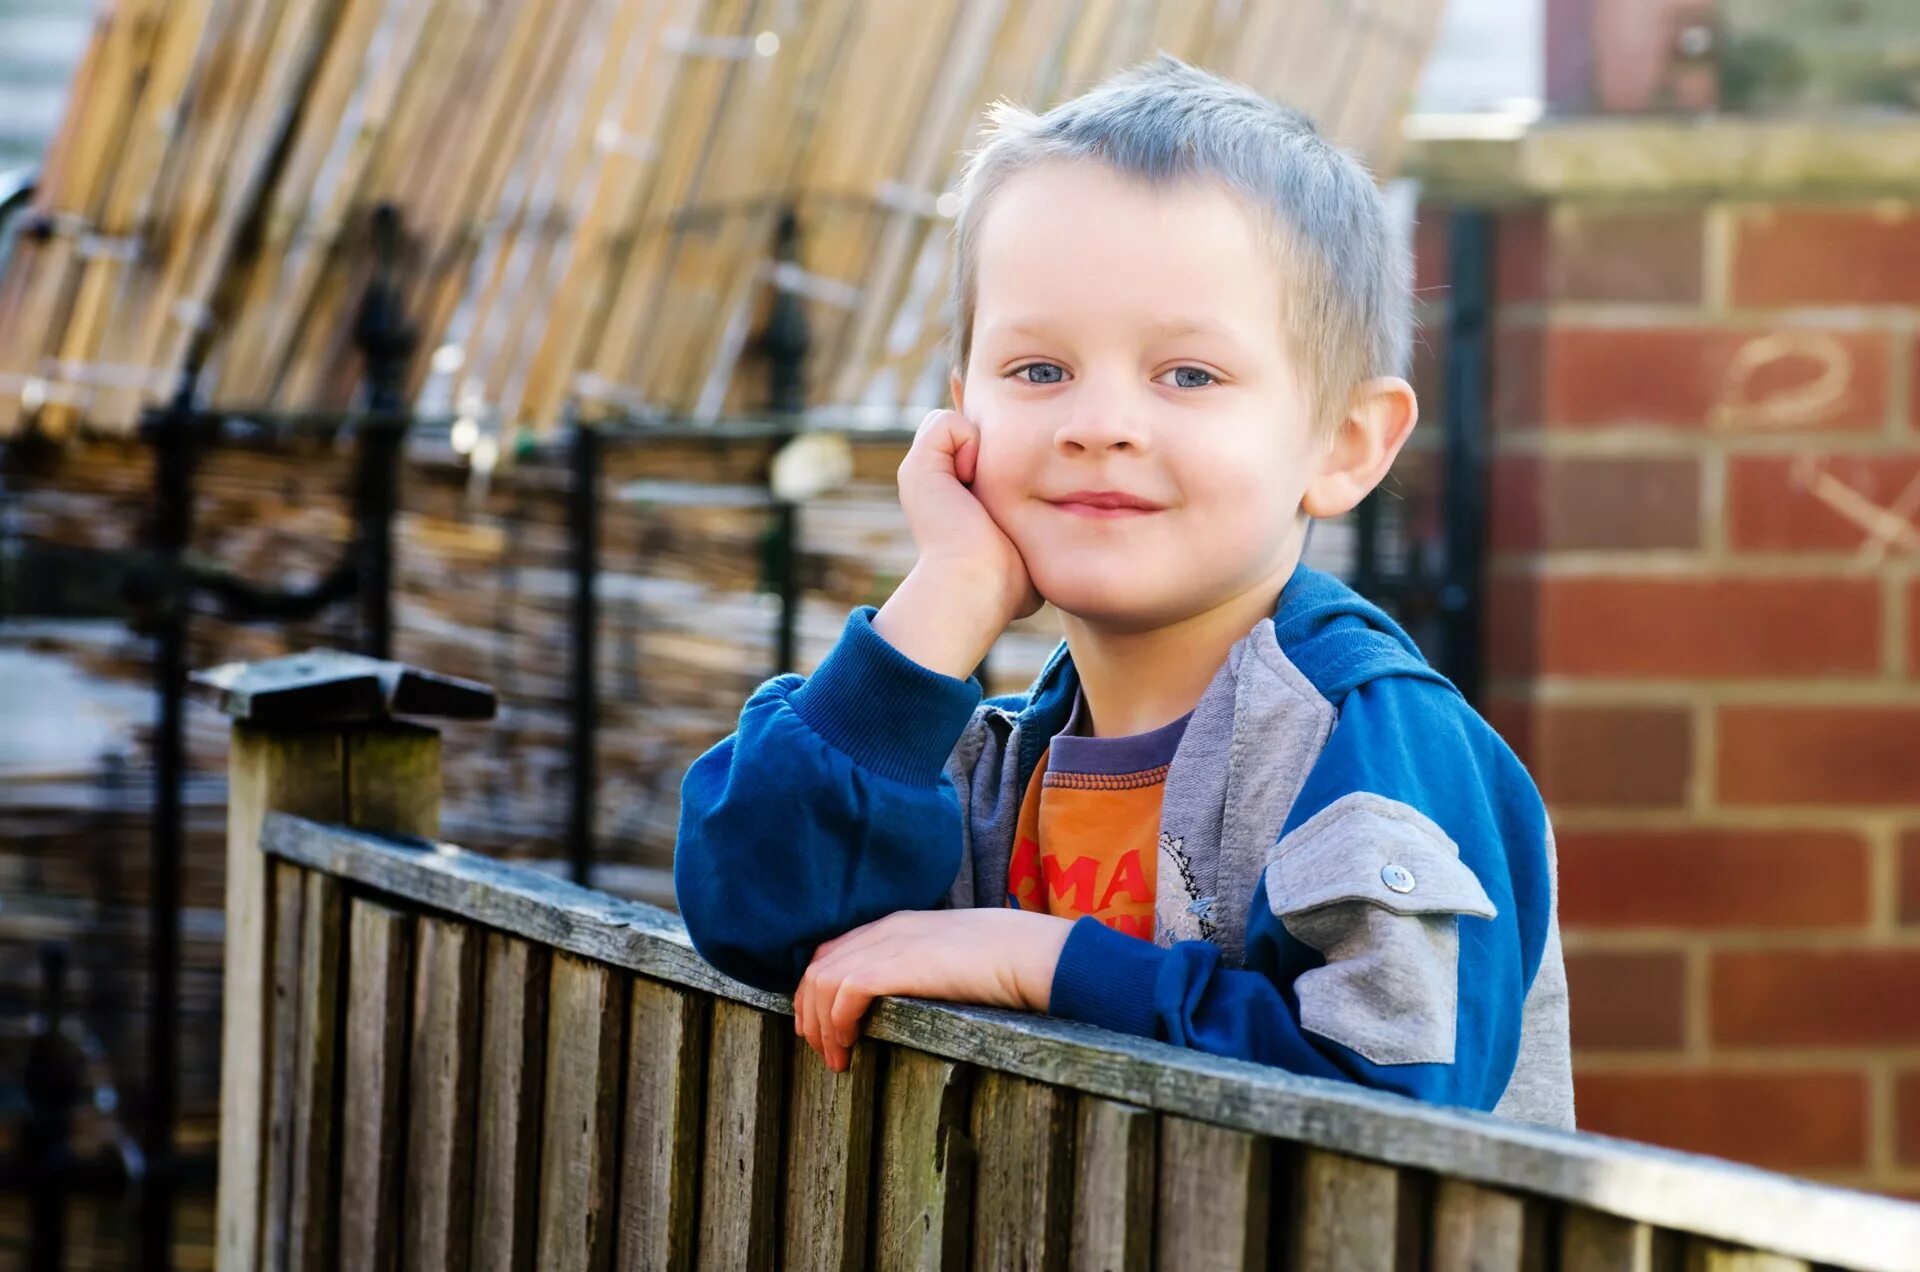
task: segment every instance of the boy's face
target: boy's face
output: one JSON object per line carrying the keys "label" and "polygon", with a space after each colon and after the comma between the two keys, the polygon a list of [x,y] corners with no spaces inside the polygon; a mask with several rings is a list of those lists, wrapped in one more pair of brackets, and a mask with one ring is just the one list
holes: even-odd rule
{"label": "boy's face", "polygon": [[[978,233],[977,292],[971,357],[955,403],[982,430],[974,493],[1020,550],[1040,594],[1069,615],[1115,630],[1150,630],[1206,611],[1251,591],[1284,583],[1303,536],[1302,497],[1324,452],[1310,418],[1309,393],[1282,327],[1279,270],[1252,216],[1224,188],[1207,183],[1154,189],[1095,163],[1058,162],[1025,171],[995,193]],[[1150,503],[1148,510],[1103,510],[1069,498],[1088,492],[1114,492]]]}

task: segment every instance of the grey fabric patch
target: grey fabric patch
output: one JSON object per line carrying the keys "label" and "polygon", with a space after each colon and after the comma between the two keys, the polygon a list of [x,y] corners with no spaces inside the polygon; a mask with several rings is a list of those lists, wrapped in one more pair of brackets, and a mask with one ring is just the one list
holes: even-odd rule
{"label": "grey fabric patch", "polygon": [[1523,1006],[1522,1031],[1514,1073],[1494,1110],[1495,1114],[1519,1121],[1575,1130],[1576,1121],[1570,1049],[1569,1000],[1558,914],[1557,852],[1550,820],[1545,827],[1545,844],[1552,899],[1547,937],[1540,964]]}
{"label": "grey fabric patch", "polygon": [[1017,789],[1018,729],[1015,716],[1003,709],[982,703],[947,760],[946,773],[955,785],[961,816],[962,855],[958,872],[944,901],[950,908],[1004,905],[1022,792]]}
{"label": "grey fabric patch", "polygon": [[[1495,918],[1497,911],[1474,872],[1460,861],[1459,848],[1438,824],[1406,803],[1365,791],[1348,794],[1324,808],[1273,846],[1265,873],[1270,908],[1280,917],[1345,900],[1369,901],[1397,914],[1466,913],[1482,918]],[[1411,873],[1411,885],[1403,892],[1391,887],[1382,872],[1394,865]]]}
{"label": "grey fabric patch", "polygon": [[1280,649],[1270,617],[1234,645],[1195,710],[1170,767],[1163,797],[1156,890],[1155,943],[1165,947],[1181,940],[1206,939],[1220,948],[1223,965],[1236,968],[1244,962],[1245,920],[1265,857],[1331,732],[1336,712]]}
{"label": "grey fabric patch", "polygon": [[1458,916],[1493,918],[1497,911],[1473,871],[1460,860],[1457,845],[1429,818],[1407,805],[1366,791],[1337,800],[1275,845],[1264,876],[1270,907],[1293,936],[1323,954],[1327,965],[1303,974],[1295,982],[1303,1027],[1351,1049],[1377,1064],[1451,1063],[1455,1055],[1458,999]]}

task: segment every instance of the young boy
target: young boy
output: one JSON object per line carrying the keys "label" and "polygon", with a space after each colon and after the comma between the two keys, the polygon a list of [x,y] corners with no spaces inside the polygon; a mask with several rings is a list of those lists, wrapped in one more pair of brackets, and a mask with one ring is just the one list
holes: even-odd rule
{"label": "young boy", "polygon": [[[725,973],[794,996],[796,1030],[839,1071],[874,996],[907,995],[1041,1011],[1186,1046],[1550,1125],[1574,1124],[1551,834],[1538,793],[1518,760],[1385,615],[1334,579],[1299,564],[1308,519],[1347,513],[1381,480],[1414,426],[1407,257],[1368,175],[1292,110],[1165,56],[1037,117],[1004,105],[967,171],[958,215],[952,409],[928,416],[897,474],[918,563],[881,609],[860,608],[813,676],[781,675],[749,697],[737,730],[687,772],[675,869],[678,898],[695,947]],[[1059,610],[1066,638],[1026,694],[985,700],[971,672],[1009,621],[1032,614],[1045,598]]]}

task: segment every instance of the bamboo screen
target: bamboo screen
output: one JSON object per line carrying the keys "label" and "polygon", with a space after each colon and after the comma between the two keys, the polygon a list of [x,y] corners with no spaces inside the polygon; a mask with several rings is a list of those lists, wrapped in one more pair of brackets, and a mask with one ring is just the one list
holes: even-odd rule
{"label": "bamboo screen", "polygon": [[[225,409],[338,410],[354,405],[362,371],[353,339],[355,309],[373,267],[371,209],[391,202],[404,217],[400,282],[419,339],[407,388],[415,404],[502,426],[550,427],[570,400],[583,411],[709,420],[758,405],[754,339],[776,286],[803,295],[813,336],[809,390],[814,405],[891,419],[943,400],[948,194],[986,103],[1003,96],[1040,108],[1160,49],[1229,75],[1313,114],[1325,132],[1383,171],[1392,165],[1400,115],[1435,30],[1440,0],[240,0],[110,0],[102,6],[31,215],[0,280],[0,437],[30,423],[56,436],[76,427],[125,432],[195,365],[203,398]],[[776,227],[785,209],[798,211],[798,259],[775,262]]]}

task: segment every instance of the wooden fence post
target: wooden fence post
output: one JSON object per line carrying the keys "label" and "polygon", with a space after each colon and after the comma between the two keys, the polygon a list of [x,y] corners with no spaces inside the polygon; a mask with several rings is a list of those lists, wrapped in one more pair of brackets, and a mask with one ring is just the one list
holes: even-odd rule
{"label": "wooden fence post", "polygon": [[260,662],[230,664],[193,675],[194,684],[234,719],[231,742],[222,1036],[221,1125],[216,1234],[217,1267],[227,1272],[264,1266],[263,1209],[266,1203],[264,1138],[269,1100],[265,1027],[269,1017],[270,959],[277,942],[272,923],[271,873],[258,843],[264,814],[276,811],[396,834],[437,836],[441,793],[438,732],[395,717],[491,719],[496,699],[488,687],[354,654],[313,651]]}

